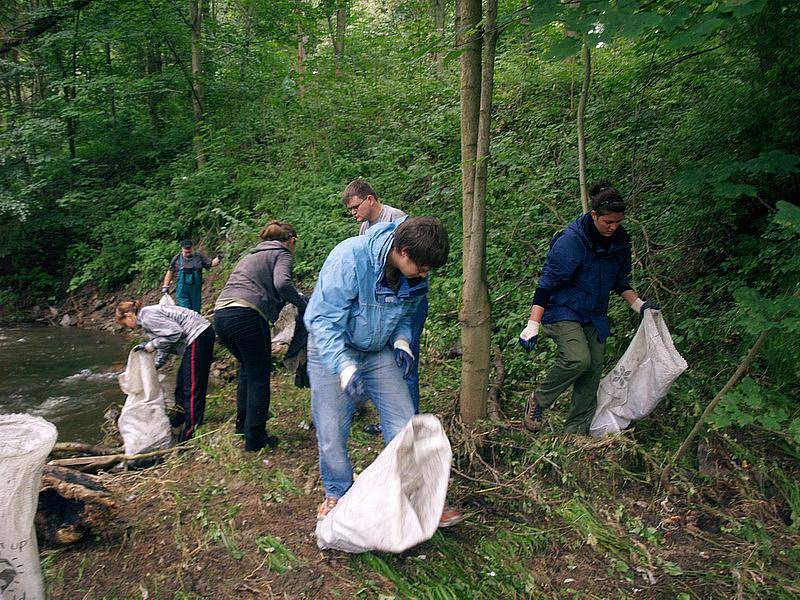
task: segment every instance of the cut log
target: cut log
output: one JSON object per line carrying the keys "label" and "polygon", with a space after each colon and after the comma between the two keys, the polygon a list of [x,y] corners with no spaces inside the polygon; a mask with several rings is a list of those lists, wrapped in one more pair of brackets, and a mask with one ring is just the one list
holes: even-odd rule
{"label": "cut log", "polygon": [[90,444],[75,442],[63,442],[56,443],[50,455],[73,455],[77,454],[92,455],[111,455],[120,453],[120,448],[110,448]]}
{"label": "cut log", "polygon": [[46,465],[43,472],[35,523],[39,542],[60,545],[75,543],[91,532],[97,533],[108,527],[118,514],[118,507],[109,491],[93,476],[58,466]]}

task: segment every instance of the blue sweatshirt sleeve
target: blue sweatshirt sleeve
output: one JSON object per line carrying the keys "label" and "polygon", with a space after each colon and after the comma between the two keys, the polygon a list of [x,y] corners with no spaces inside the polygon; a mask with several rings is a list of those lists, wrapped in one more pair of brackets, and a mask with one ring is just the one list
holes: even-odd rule
{"label": "blue sweatshirt sleeve", "polygon": [[632,289],[629,281],[632,264],[631,252],[629,250],[623,259],[616,277],[614,286],[614,290],[617,294],[621,294],[626,291]]}
{"label": "blue sweatshirt sleeve", "polygon": [[572,235],[565,234],[556,239],[549,251],[536,288],[549,292],[548,297],[569,283],[579,268],[583,260],[585,248],[581,241]]}
{"label": "blue sweatshirt sleeve", "polygon": [[317,284],[305,312],[304,321],[323,362],[337,374],[347,366],[355,363],[348,354],[345,343],[347,339],[347,326],[351,309],[358,297],[358,285],[355,261],[351,251],[347,248],[337,247],[331,253],[326,260],[320,272]]}

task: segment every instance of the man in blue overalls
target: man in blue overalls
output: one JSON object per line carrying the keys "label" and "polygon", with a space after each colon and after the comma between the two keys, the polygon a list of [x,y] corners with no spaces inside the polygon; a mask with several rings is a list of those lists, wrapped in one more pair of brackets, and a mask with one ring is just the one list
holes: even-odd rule
{"label": "man in blue overalls", "polygon": [[176,282],[176,302],[179,306],[191,309],[199,313],[201,309],[202,279],[202,270],[218,266],[222,257],[221,252],[212,260],[202,253],[193,251],[193,242],[187,238],[181,241],[181,252],[173,257],[168,270],[165,275],[162,287],[162,292],[167,295],[174,275]]}

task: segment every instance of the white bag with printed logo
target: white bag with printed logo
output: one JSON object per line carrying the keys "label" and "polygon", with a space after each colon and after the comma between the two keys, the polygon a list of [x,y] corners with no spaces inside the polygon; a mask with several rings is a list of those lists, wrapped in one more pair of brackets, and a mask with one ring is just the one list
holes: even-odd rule
{"label": "white bag with printed logo", "polygon": [[128,395],[118,420],[118,428],[123,439],[126,456],[168,447],[171,442],[171,432],[170,423],[166,413],[164,391],[154,363],[153,355],[145,351],[138,352],[130,350],[126,370],[118,377],[121,390]]}
{"label": "white bag with printed logo", "polygon": [[34,519],[37,509],[43,466],[57,439],[57,431],[54,425],[42,418],[23,414],[0,415],[0,600],[22,599],[43,600],[45,596],[34,524]]}
{"label": "white bag with printed logo", "polygon": [[590,429],[591,435],[597,437],[622,431],[633,421],[646,417],[666,395],[671,385],[689,365],[676,350],[660,311],[647,310],[637,331],[628,348],[612,371],[601,380],[597,395],[597,407]]}
{"label": "white bag with printed logo", "polygon": [[431,538],[437,529],[445,502],[452,454],[449,442],[438,419],[432,415],[417,415],[402,429],[379,455],[356,479],[352,486],[331,511],[316,527],[317,544],[322,549],[336,549],[352,553],[358,553],[372,550],[399,553]]}

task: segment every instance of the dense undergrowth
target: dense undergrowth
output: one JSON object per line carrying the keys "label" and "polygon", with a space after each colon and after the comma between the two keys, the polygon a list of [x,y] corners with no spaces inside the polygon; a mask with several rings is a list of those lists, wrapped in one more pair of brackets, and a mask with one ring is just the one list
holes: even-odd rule
{"label": "dense undergrowth", "polygon": [[[660,302],[677,346],[691,366],[653,416],[610,449],[553,437],[535,438],[493,423],[467,435],[456,421],[451,428],[466,491],[481,511],[520,514],[485,540],[487,555],[535,556],[567,530],[541,531],[536,515],[560,515],[571,533],[632,569],[649,567],[648,549],[661,534],[614,499],[617,488],[641,487],[640,500],[650,506],[657,491],[653,474],[670,456],[758,335],[769,328],[771,337],[741,384],[722,401],[698,450],[685,459],[675,475],[681,502],[726,506],[712,526],[749,547],[752,561],[721,576],[726,591],[757,584],[743,574],[796,559],[799,519],[800,393],[799,204],[800,10],[793,1],[753,2],[759,9],[683,46],[646,33],[593,49],[592,87],[586,117],[589,180],[611,179],[630,203],[626,226],[634,241],[634,285],[643,296]],[[356,3],[351,11],[342,76],[335,75],[324,33],[313,35],[303,77],[295,73],[287,37],[270,28],[286,16],[258,13],[260,43],[244,47],[245,25],[234,18],[209,25],[207,100],[203,139],[209,163],[196,170],[187,98],[170,91],[169,77],[180,77],[178,65],[140,81],[134,59],[137,29],[158,32],[153,16],[104,22],[101,1],[82,26],[114,36],[120,65],[111,80],[99,78],[99,53],[82,49],[87,74],[77,80],[76,106],[64,108],[53,95],[30,109],[7,105],[0,137],[3,215],[0,219],[0,297],[6,319],[85,287],[156,289],[179,238],[192,234],[210,251],[223,250],[227,259],[215,289],[267,219],[292,221],[301,235],[294,269],[301,286],[310,289],[329,249],[357,230],[338,199],[345,183],[358,176],[367,178],[386,202],[415,214],[439,216],[450,231],[453,249],[451,262],[432,278],[431,307],[424,344],[430,405],[449,419],[460,372],[451,357],[457,347],[461,239],[458,76],[457,56],[447,57],[444,74],[436,77],[428,56],[432,38],[422,2],[399,2],[378,11],[371,3]],[[488,270],[495,341],[502,351],[506,369],[504,411],[509,419],[520,416],[526,391],[553,361],[551,346],[529,359],[515,347],[551,236],[579,213],[575,119],[582,66],[572,60],[545,60],[542,52],[563,34],[556,26],[537,29],[525,44],[520,20],[511,20],[501,37],[497,60],[487,219]],[[454,583],[525,595],[526,573],[514,572],[507,584],[472,573],[435,574],[428,563],[372,557],[361,560],[410,593]],[[638,322],[622,302],[612,301],[614,333],[607,346],[608,366],[622,353]],[[76,160],[63,158],[64,110],[79,112]],[[148,124],[142,94],[155,89],[161,94],[158,130]],[[116,83],[117,119],[112,128],[104,111],[103,88]],[[44,51],[66,43],[66,29],[43,39]],[[181,26],[156,2],[173,42]],[[431,544],[447,553],[447,541],[438,536]],[[613,452],[598,463],[586,455]],[[699,2],[708,12],[725,3]],[[769,517],[758,506],[776,504]],[[681,12],[667,1],[660,9]]]}

